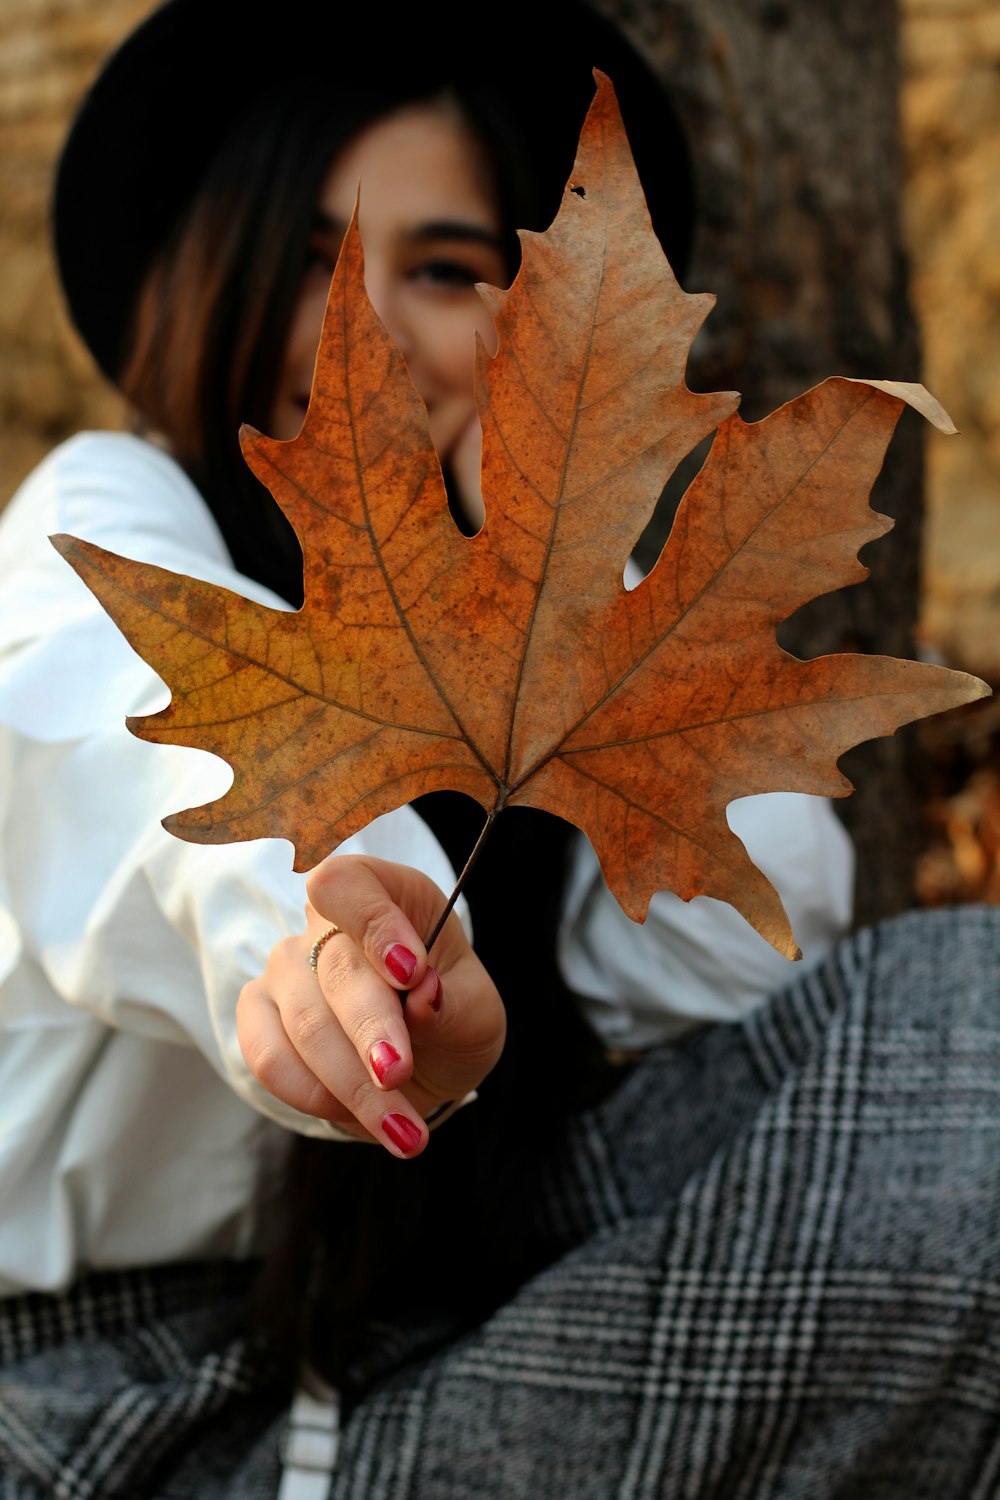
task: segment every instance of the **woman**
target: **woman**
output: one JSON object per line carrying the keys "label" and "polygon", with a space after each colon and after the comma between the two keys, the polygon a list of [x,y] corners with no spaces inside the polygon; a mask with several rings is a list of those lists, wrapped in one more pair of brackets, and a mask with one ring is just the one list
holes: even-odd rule
{"label": "woman", "polygon": [[[135,745],[118,728],[123,712],[147,709],[157,689],[41,538],[63,528],[272,601],[299,599],[297,549],[268,498],[246,479],[232,441],[242,419],[285,437],[299,420],[321,296],[359,168],[369,285],[425,399],[459,524],[476,527],[475,418],[458,339],[454,365],[437,347],[449,322],[488,333],[470,281],[514,270],[513,225],[546,223],[568,168],[595,61],[616,78],[628,113],[653,85],[613,32],[576,4],[544,44],[520,10],[486,57],[469,55],[463,7],[436,5],[431,23],[396,6],[367,21],[276,28],[271,5],[241,6],[237,31],[205,34],[203,0],[174,0],[133,36],[91,93],[64,153],[56,205],[57,244],[70,307],[92,350],[169,452],[138,439],[97,434],[68,444],[32,477],[3,520],[6,757],[12,770],[4,816],[4,1140],[1,1325],[7,1335],[3,1469],[11,1494],[274,1495],[289,1369],[303,1356],[340,1385],[352,1404],[334,1494],[641,1494],[678,1470],[718,1485],[790,1448],[788,1392],[729,1396],[705,1389],[681,1408],[679,1448],[663,1436],[674,1354],[692,1334],[691,1276],[719,1277],[708,1249],[684,1251],[685,1235],[702,1241],[719,1170],[743,1183],[717,1210],[724,1290],[706,1325],[731,1364],[765,1335],[775,1384],[794,1388],[815,1308],[791,1275],[833,1232],[816,1218],[810,1171],[843,1198],[843,1146],[782,1173],[782,1211],[768,1198],[764,1145],[819,1066],[827,1098],[864,1093],[835,1046],[829,985],[766,1009],[756,1032],[717,1027],[628,1071],[609,1059],[590,1026],[631,1052],[754,1005],[775,981],[726,913],[659,900],[647,928],[624,941],[585,850],[574,848],[567,895],[560,831],[512,812],[472,901],[477,950],[454,922],[434,975],[425,966],[421,903],[452,877],[430,824],[456,862],[464,811],[440,801],[385,818],[359,838],[366,861],[330,860],[315,879],[309,932],[299,933],[302,892],[279,845],[202,849],[168,840],[155,818],[213,793],[199,757]],[[801,930],[812,921],[817,955],[843,924],[848,865],[835,826],[807,799],[773,799],[762,819]],[[725,1310],[763,1271],[789,1289],[754,1322],[734,1330]],[[271,1365],[242,1336],[248,1284],[261,1251],[269,1254],[258,1305]],[[325,996],[317,1049],[289,1047],[296,1008],[312,1009]],[[426,1114],[477,1086],[481,1097],[440,1125],[429,1150]],[[506,884],[535,921],[519,942],[497,893]],[[457,1026],[461,1064],[445,1081],[433,1068]],[[328,1139],[345,1131],[379,1140],[384,1151]],[[662,105],[647,138],[662,169]],[[399,177],[399,151],[417,144],[420,158]],[[776,1230],[801,1209],[801,1235]],[[288,1158],[289,1130],[311,1141]],[[669,1277],[658,1272],[670,1223]],[[416,207],[400,202],[420,174]],[[379,67],[362,87],[375,40]]]}

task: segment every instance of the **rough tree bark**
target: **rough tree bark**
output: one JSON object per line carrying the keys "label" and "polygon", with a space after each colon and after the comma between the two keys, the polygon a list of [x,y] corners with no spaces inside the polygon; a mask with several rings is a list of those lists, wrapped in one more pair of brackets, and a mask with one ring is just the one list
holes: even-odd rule
{"label": "rough tree bark", "polygon": [[[655,65],[670,90],[692,146],[700,220],[686,287],[716,292],[719,302],[696,346],[690,379],[696,388],[732,388],[744,392],[743,416],[754,420],[830,374],[918,380],[919,342],[907,295],[901,234],[898,126],[897,12],[891,0],[657,0],[601,0]],[[911,656],[917,610],[922,509],[922,434],[910,412],[902,419],[872,499],[875,508],[895,518],[895,529],[865,552],[871,580],[808,605],[786,626],[782,644],[802,657],[843,649]],[[837,804],[858,850],[857,919],[862,924],[911,906],[917,835],[916,761],[912,731],[862,746],[841,762],[858,791]],[[657,547],[683,485],[673,484],[646,543]]]}

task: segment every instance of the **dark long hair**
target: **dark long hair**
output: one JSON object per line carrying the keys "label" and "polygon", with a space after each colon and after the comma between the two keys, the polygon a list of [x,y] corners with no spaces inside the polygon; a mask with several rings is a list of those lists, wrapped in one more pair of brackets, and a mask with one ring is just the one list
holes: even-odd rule
{"label": "dark long hair", "polygon": [[[195,194],[146,274],[136,305],[119,382],[146,428],[162,435],[208,501],[238,570],[266,584],[295,606],[302,600],[301,553],[293,531],[266,489],[252,476],[239,451],[238,432],[243,421],[266,431],[288,331],[305,267],[315,210],[323,178],[339,148],[368,123],[409,101],[376,93],[350,96],[332,113],[327,93],[294,80],[257,101],[235,124],[208,165]],[[532,179],[490,95],[454,89],[448,94],[487,149],[496,180],[511,275],[516,270],[517,244],[512,225],[534,222],[538,214]]]}
{"label": "dark long hair", "polygon": [[[292,1149],[276,1246],[261,1275],[258,1309],[273,1352],[289,1380],[305,1359],[351,1394],[381,1373],[371,1321],[421,1337],[447,1337],[486,1314],[551,1253],[551,1243],[525,1210],[572,1105],[610,1082],[598,1048],[559,976],[554,956],[567,829],[544,815],[513,811],[500,821],[489,856],[469,891],[479,952],[500,987],[508,1008],[508,1041],[503,1060],[481,1091],[481,1099],[447,1123],[418,1160],[401,1163],[377,1147],[344,1147],[299,1139]],[[147,425],[165,435],[213,510],[237,567],[296,605],[302,600],[301,549],[272,498],[248,472],[236,436],[243,420],[266,430],[284,345],[305,263],[319,189],[333,155],[363,125],[425,95],[351,95],[331,114],[328,93],[294,83],[263,97],[233,125],[144,280],[119,381]],[[563,178],[538,181],[529,143],[520,138],[515,104],[493,88],[448,90],[489,154],[509,243],[509,270],[517,269],[514,225],[543,228],[556,208]],[[482,822],[479,809],[465,799],[442,793],[417,804],[460,868]],[[674,260],[686,252],[689,182],[675,151],[669,229]]]}

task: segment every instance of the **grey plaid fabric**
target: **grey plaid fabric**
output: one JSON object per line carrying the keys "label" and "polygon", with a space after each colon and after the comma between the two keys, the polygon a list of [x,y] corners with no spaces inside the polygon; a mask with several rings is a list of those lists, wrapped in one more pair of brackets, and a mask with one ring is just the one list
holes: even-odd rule
{"label": "grey plaid fabric", "polygon": [[[274,1431],[265,1442],[261,1480],[255,1471],[255,1443],[278,1422],[278,1402],[260,1389],[245,1337],[245,1300],[252,1276],[245,1266],[210,1265],[172,1267],[88,1276],[64,1296],[29,1295],[0,1301],[0,1497],[4,1500],[137,1500],[163,1496],[273,1500],[277,1487]],[[173,1488],[169,1476],[186,1467],[195,1460],[180,1489]]]}
{"label": "grey plaid fabric", "polygon": [[[553,1262],[480,1328],[436,1352],[395,1365],[346,1419],[330,1500],[652,1500],[991,1500],[1000,1495],[1000,909],[914,914],[860,934],[741,1027],[713,1027],[682,1047],[652,1052],[606,1102],[575,1120],[569,1139],[550,1150],[546,1190],[530,1205]],[[17,1299],[0,1324],[7,1362],[0,1422],[0,1499],[254,1500],[275,1494],[281,1413],[254,1381],[241,1341],[220,1336],[219,1312],[197,1287],[193,1304],[135,1306],[114,1337],[91,1335],[86,1290],[70,1296],[74,1327],[62,1336],[53,1299]]]}

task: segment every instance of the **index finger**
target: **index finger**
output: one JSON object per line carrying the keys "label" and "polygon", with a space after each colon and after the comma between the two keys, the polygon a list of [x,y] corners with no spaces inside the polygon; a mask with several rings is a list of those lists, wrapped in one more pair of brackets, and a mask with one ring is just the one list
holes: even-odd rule
{"label": "index finger", "polygon": [[[408,867],[364,856],[332,856],[310,874],[307,885],[310,903],[321,919],[338,927],[360,948],[376,973],[396,988],[410,988],[419,983],[427,967],[427,955],[417,923],[428,933],[446,898],[432,881]],[[414,920],[397,904],[403,899]]]}

